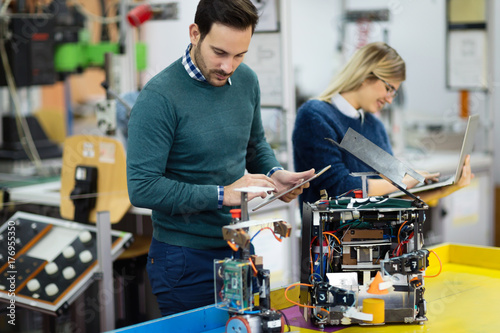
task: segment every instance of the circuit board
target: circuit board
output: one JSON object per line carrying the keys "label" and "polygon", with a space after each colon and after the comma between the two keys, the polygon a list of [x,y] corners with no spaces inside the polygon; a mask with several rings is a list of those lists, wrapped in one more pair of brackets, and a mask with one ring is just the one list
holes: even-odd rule
{"label": "circuit board", "polygon": [[215,263],[215,271],[216,277],[215,281],[216,295],[216,306],[229,310],[239,312],[248,310],[252,308],[252,297],[253,299],[250,265],[248,261],[235,260],[231,259],[224,260],[217,260]]}

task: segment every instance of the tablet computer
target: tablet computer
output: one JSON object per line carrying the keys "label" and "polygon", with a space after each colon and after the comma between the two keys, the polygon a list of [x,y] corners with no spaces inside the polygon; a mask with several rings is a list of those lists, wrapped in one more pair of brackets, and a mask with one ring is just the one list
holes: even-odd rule
{"label": "tablet computer", "polygon": [[325,172],[326,171],[332,166],[328,165],[320,171],[308,179],[303,181],[296,185],[286,190],[284,190],[280,192],[275,193],[269,196],[261,203],[252,209],[252,211],[255,211],[265,206],[278,199],[294,190],[315,179]]}

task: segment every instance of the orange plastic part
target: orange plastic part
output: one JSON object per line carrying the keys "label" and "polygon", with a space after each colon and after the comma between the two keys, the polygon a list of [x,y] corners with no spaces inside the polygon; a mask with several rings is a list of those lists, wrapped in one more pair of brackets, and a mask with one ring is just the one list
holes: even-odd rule
{"label": "orange plastic part", "polygon": [[241,219],[241,209],[231,209],[230,212],[233,219]]}
{"label": "orange plastic part", "polygon": [[388,292],[388,290],[386,289],[381,290],[379,287],[380,283],[384,282],[381,275],[380,271],[378,271],[374,279],[370,285],[367,291],[368,293],[381,295],[389,293]]}

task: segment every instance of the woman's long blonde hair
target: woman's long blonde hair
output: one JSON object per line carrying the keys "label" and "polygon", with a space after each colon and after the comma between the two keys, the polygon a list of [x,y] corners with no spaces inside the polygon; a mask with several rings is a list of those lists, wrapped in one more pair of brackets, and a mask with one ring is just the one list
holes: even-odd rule
{"label": "woman's long blonde hair", "polygon": [[359,88],[365,79],[372,79],[380,78],[384,80],[401,82],[405,80],[406,76],[405,71],[405,62],[393,48],[382,42],[375,42],[366,45],[358,50],[357,50],[338,75],[332,81],[327,88],[317,99],[330,103],[332,97],[338,93],[353,91]]}

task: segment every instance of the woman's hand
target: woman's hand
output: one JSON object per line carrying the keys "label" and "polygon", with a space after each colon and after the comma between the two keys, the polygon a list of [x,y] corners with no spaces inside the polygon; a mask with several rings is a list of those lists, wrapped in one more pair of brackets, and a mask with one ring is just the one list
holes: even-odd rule
{"label": "woman's hand", "polygon": [[[438,176],[439,178],[440,173],[430,173],[426,171],[418,171],[419,174],[425,177],[425,178],[424,182],[427,184],[438,181]],[[420,183],[414,178],[409,175],[405,175],[403,179],[403,183],[407,185],[407,189],[409,189],[415,187],[415,186]]]}
{"label": "woman's hand", "polygon": [[462,173],[460,178],[458,182],[456,183],[457,189],[459,189],[469,185],[471,181],[475,176],[472,172],[470,164],[470,155],[467,155],[465,159],[464,165],[462,169]]}

